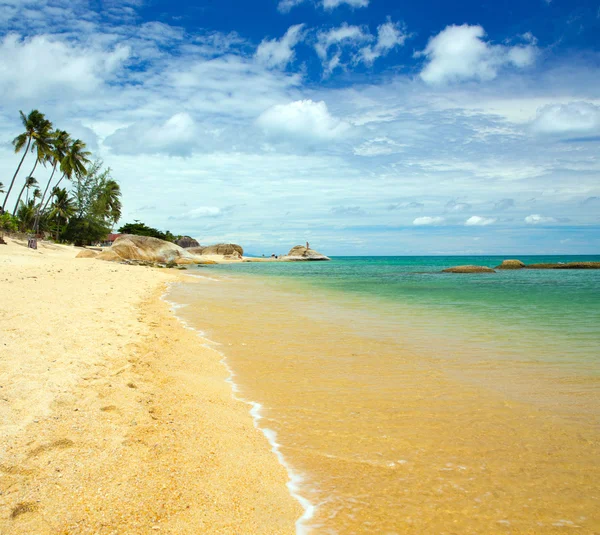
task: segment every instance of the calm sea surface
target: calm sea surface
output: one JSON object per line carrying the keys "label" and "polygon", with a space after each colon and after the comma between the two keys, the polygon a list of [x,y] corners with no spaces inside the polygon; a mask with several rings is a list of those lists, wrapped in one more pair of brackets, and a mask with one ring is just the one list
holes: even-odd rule
{"label": "calm sea surface", "polygon": [[[303,478],[297,492],[316,506],[313,516],[302,521],[298,532],[345,533],[600,533],[600,270],[524,270],[464,275],[439,273],[443,268],[459,264],[498,265],[504,257],[345,257],[317,263],[249,263],[213,266],[188,272],[202,277],[172,288],[170,300],[187,305],[177,313],[216,343],[232,369],[242,397],[262,404],[261,426],[273,430],[288,465]],[[600,256],[518,257],[526,263],[600,260]]]}

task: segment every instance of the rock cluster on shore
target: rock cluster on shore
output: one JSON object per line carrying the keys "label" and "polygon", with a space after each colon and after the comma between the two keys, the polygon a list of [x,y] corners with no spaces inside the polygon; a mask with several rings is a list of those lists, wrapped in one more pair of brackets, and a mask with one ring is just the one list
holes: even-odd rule
{"label": "rock cluster on shore", "polygon": [[449,268],[443,270],[444,273],[495,273],[495,270],[491,268],[483,266],[471,265],[464,265],[460,266],[457,266]]}
{"label": "rock cluster on shore", "polygon": [[187,249],[191,254],[208,256],[209,255],[219,255],[227,257],[234,257],[241,258],[243,255],[243,249],[240,245],[234,244],[225,244],[220,244],[212,245],[201,247],[194,247]]}

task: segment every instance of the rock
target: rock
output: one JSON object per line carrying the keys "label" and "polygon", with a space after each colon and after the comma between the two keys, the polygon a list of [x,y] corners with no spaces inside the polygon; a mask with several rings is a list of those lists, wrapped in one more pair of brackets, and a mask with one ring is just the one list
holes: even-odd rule
{"label": "rock", "polygon": [[80,251],[76,257],[77,258],[96,258],[99,254],[95,251],[87,249],[84,249]]}
{"label": "rock", "polygon": [[206,247],[200,246],[196,246],[198,247],[191,247],[186,249],[188,253],[195,255],[201,255],[203,251]]}
{"label": "rock", "polygon": [[445,269],[441,272],[448,273],[495,273],[495,270],[491,268],[483,266],[469,265],[461,265],[463,266],[458,266]]}
{"label": "rock", "polygon": [[515,259],[507,259],[509,260],[505,260],[498,266],[494,269],[507,270],[521,269],[526,267],[524,263],[522,261]]}
{"label": "rock", "polygon": [[186,263],[192,263],[196,260],[194,256],[181,247],[173,243],[151,237],[134,235],[123,235],[116,239],[110,249],[100,254],[97,258],[104,260],[114,261],[131,260],[147,262],[168,264],[170,262],[176,262],[186,258]]}
{"label": "rock", "polygon": [[[243,257],[243,248],[236,244],[217,244],[215,245],[211,245],[201,248],[202,252],[199,254],[206,255],[217,255],[226,256]],[[194,252],[199,249],[194,248]]]}
{"label": "rock", "polygon": [[594,261],[585,261],[583,262],[557,263],[541,263],[526,265],[525,267],[528,269],[600,269],[600,262]]}
{"label": "rock", "polygon": [[295,261],[328,261],[332,259],[314,250],[301,245],[297,245],[291,249],[287,255],[280,257],[280,260]]}
{"label": "rock", "polygon": [[199,247],[200,245],[197,240],[194,239],[188,236],[183,236],[183,237],[175,241],[176,244],[183,248],[189,249],[190,248],[194,247]]}

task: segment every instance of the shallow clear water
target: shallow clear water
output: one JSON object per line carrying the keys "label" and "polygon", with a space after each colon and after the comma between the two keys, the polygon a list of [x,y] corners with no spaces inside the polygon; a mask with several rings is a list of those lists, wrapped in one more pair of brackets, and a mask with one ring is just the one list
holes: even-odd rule
{"label": "shallow clear water", "polygon": [[[263,405],[263,425],[275,431],[285,459],[305,477],[300,493],[318,507],[304,528],[315,533],[571,533],[597,533],[600,529],[600,470],[598,466],[600,435],[600,271],[511,271],[476,275],[441,274],[441,268],[462,264],[498,265],[502,257],[375,257],[335,259],[324,263],[253,263],[213,266],[187,272],[203,277],[172,289],[171,300],[190,305],[178,311],[189,324],[207,333],[227,358],[243,396]],[[527,263],[553,261],[596,260],[600,257],[521,257]]]}

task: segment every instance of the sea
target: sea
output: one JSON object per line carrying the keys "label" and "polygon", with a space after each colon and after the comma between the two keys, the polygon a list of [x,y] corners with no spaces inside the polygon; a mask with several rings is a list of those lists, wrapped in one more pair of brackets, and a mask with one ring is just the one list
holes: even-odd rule
{"label": "sea", "polygon": [[[600,534],[600,270],[516,270],[477,274],[442,274],[442,268],[466,264],[497,266],[506,257],[399,256],[395,257],[337,257],[328,262],[259,262],[197,267],[187,271],[189,281],[171,286],[167,300],[177,305],[176,314],[222,355],[235,396],[249,404],[249,410],[289,475],[289,489],[305,511],[296,523],[297,534],[531,534]],[[524,263],[600,261],[600,256],[519,256]]]}

